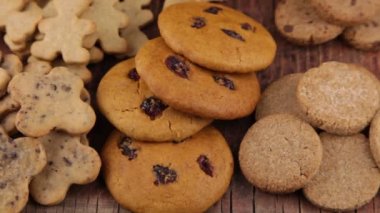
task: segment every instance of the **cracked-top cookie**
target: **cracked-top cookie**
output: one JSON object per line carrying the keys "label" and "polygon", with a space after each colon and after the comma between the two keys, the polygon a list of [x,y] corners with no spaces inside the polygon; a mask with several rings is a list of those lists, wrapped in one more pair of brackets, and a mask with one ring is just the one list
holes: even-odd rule
{"label": "cracked-top cookie", "polygon": [[153,95],[139,75],[135,67],[134,58],[129,60],[122,62],[114,67],[104,76],[99,85],[97,93],[97,97],[98,105],[101,111],[112,124],[118,129],[129,136],[138,140],[157,141],[180,141],[194,134],[207,125],[213,120],[201,118],[178,111],[169,106],[161,100]]}

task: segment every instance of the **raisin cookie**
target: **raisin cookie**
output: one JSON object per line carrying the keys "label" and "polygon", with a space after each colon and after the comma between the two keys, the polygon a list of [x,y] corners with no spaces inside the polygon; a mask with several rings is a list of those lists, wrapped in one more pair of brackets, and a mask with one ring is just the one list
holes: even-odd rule
{"label": "raisin cookie", "polygon": [[379,82],[373,74],[361,66],[353,64],[348,64],[337,62],[326,62],[316,68],[311,69],[305,73],[299,82],[296,95],[303,112],[307,117],[307,120],[314,126],[322,129],[330,133],[341,135],[346,135],[358,133],[366,127],[372,119],[376,112],[380,106]]}
{"label": "raisin cookie", "polygon": [[281,0],[277,5],[275,12],[275,22],[276,26],[280,33],[290,41],[300,45],[311,45],[324,43],[331,40],[335,38],[342,33],[343,27],[337,25],[331,24],[320,18],[318,14],[314,10],[310,4],[308,0]]}
{"label": "raisin cookie", "polygon": [[339,136],[323,133],[320,135],[323,147],[323,160],[319,172],[303,190],[304,194],[309,201],[322,208],[335,211],[347,211],[357,209],[370,201],[376,195],[380,185],[380,172],[375,163],[371,155],[368,139],[362,134],[347,136]]}
{"label": "raisin cookie", "polygon": [[122,62],[114,67],[104,76],[99,85],[97,95],[98,105],[101,111],[114,126],[125,134],[138,140],[147,141],[180,141],[194,134],[207,125],[213,120],[200,118],[180,112],[167,105],[152,94],[144,82],[140,77],[135,67],[134,58],[129,60]]}
{"label": "raisin cookie", "polygon": [[189,2],[170,6],[159,15],[158,24],[160,32],[166,43],[171,48],[177,53],[183,55],[191,61],[202,66],[213,70],[231,73],[244,73],[263,70],[269,66],[274,59],[276,51],[276,44],[271,35],[261,24],[240,12],[219,4],[215,4],[203,2]]}
{"label": "raisin cookie", "polygon": [[204,212],[218,200],[219,200],[228,188],[233,172],[234,165],[232,155],[227,143],[223,137],[217,130],[212,127],[208,127],[198,133],[190,138],[180,143],[147,143],[136,141],[116,131],[111,134],[102,150],[102,158],[104,165],[104,176],[106,184],[112,195],[122,206],[134,212],[179,212],[184,213],[189,212]]}
{"label": "raisin cookie", "polygon": [[260,120],[251,127],[245,136],[240,146],[239,157],[240,166],[245,177],[255,186],[265,191],[275,193],[286,193],[293,192],[305,186],[318,171],[320,165],[322,160],[322,146],[317,133],[310,125],[294,116],[286,114],[278,114],[268,116]]}
{"label": "raisin cookie", "polygon": [[148,86],[150,90],[167,104],[178,110],[204,117],[228,120],[246,116],[252,113],[260,96],[260,87],[255,73],[241,74],[227,74],[217,73],[198,66],[192,63],[186,59],[176,54],[167,46],[162,38],[157,38],[146,43],[136,57],[136,66],[139,73]]}

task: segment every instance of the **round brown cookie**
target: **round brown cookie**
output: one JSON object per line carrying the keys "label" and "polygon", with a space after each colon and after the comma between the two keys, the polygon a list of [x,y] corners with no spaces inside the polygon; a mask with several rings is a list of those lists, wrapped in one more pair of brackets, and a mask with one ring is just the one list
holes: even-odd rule
{"label": "round brown cookie", "polygon": [[290,41],[300,45],[309,45],[320,44],[326,42],[335,38],[343,32],[343,27],[337,25],[331,24],[322,19],[318,15],[309,3],[309,0],[281,0],[277,5],[275,12],[275,22],[276,26],[280,33],[284,36]]}
{"label": "round brown cookie", "polygon": [[198,66],[180,56],[175,54],[164,42],[163,38],[158,38],[147,42],[139,52],[136,58],[136,66],[142,78],[146,83],[152,92],[170,106],[179,110],[200,116],[218,119],[233,119],[246,116],[252,113],[260,96],[260,87],[255,73],[241,74],[223,74],[214,72]]}
{"label": "round brown cookie", "polygon": [[346,29],[343,34],[343,38],[350,44],[356,48],[358,49],[367,50],[379,50],[380,48],[380,14],[370,21],[370,22],[363,24],[351,27]]}
{"label": "round brown cookie", "polygon": [[380,112],[378,112],[373,119],[371,123],[369,136],[370,146],[371,151],[375,161],[379,168],[380,168]]}
{"label": "round brown cookie", "polygon": [[320,134],[323,147],[323,160],[319,171],[315,177],[311,180],[303,190],[304,194],[308,200],[319,207],[335,211],[347,211],[356,209],[365,204],[375,197],[380,185],[380,172],[375,163],[371,155],[368,141],[364,135],[360,134],[349,136],[338,136],[325,133]]}
{"label": "round brown cookie", "polygon": [[233,172],[233,158],[230,150],[223,136],[214,127],[208,127],[181,143],[150,143],[135,141],[116,131],[111,134],[102,150],[102,158],[104,165],[104,176],[106,184],[112,195],[122,206],[134,212],[179,212],[184,213],[189,212],[204,212],[223,196],[228,188]]}
{"label": "round brown cookie", "polygon": [[265,117],[253,125],[246,134],[240,146],[239,157],[240,166],[245,177],[255,186],[265,191],[273,193],[287,193],[295,191],[305,186],[310,179],[317,173],[322,159],[322,148],[320,140],[314,129],[307,123],[294,116],[287,114],[278,114]]}
{"label": "round brown cookie", "polygon": [[380,105],[379,84],[375,76],[363,67],[355,64],[348,64],[337,62],[327,62],[316,68],[313,68],[304,74],[299,83],[296,94],[302,110],[306,115],[309,122],[314,126],[334,134],[342,135],[346,135],[358,133],[366,127],[372,119]]}
{"label": "round brown cookie", "polygon": [[194,134],[209,124],[213,120],[196,117],[195,116],[180,112],[170,107],[152,94],[145,83],[141,79],[135,68],[134,58],[129,60],[122,62],[114,67],[104,76],[99,85],[97,93],[98,104],[101,111],[114,126],[125,134],[138,140],[155,141],[159,142],[170,141],[180,141]]}
{"label": "round brown cookie", "polygon": [[257,105],[256,110],[256,119],[259,120],[269,115],[276,114],[282,114],[280,113],[290,114],[294,115],[306,121],[306,117],[300,108],[300,107],[296,98],[296,91],[298,83],[300,79],[303,75],[302,73],[295,73],[284,76],[278,80],[270,84],[265,90],[262,94],[261,98]]}
{"label": "round brown cookie", "polygon": [[322,18],[330,22],[346,26],[350,26],[364,23],[368,21],[380,12],[380,1],[376,0],[310,0],[310,3],[319,14],[321,18]]}
{"label": "round brown cookie", "polygon": [[258,22],[240,12],[221,5],[203,2],[189,2],[170,6],[161,13],[158,20],[158,25],[162,36],[167,44],[177,53],[183,55],[190,60],[204,67],[214,70],[230,73],[244,73],[262,70],[269,66],[274,59],[276,51],[276,44],[269,32]]}

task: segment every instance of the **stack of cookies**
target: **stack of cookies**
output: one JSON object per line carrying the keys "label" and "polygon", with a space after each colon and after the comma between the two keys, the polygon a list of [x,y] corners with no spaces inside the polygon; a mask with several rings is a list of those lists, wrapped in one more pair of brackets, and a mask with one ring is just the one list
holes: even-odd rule
{"label": "stack of cookies", "polygon": [[309,45],[320,44],[331,40],[342,34],[342,37],[355,48],[365,50],[378,50],[380,47],[380,1],[376,0],[368,0],[364,1],[348,0],[281,0],[277,5],[275,12],[275,19],[276,25],[280,33],[292,42],[302,45]]}
{"label": "stack of cookies", "polygon": [[[283,77],[269,86],[264,92],[256,110],[257,123],[252,126],[244,138],[240,147],[239,158],[241,168],[246,178],[255,186],[265,191],[273,193],[287,193],[302,189],[306,198],[319,207],[335,211],[346,211],[356,209],[369,202],[378,192],[380,185],[380,114],[376,112],[380,109],[380,82],[372,73],[360,65],[348,64],[337,62],[326,62],[316,68],[312,68],[305,73],[291,74]],[[370,132],[368,136],[365,130],[370,124]]]}
{"label": "stack of cookies", "polygon": [[[170,6],[160,14],[158,24],[162,37],[151,40],[142,47],[136,57],[120,63],[107,72],[99,84],[97,95],[97,100],[100,110],[111,123],[117,128],[108,139],[101,154],[104,165],[104,175],[107,186],[113,196],[122,206],[135,212],[204,212],[224,194],[228,187],[233,173],[234,164],[230,149],[220,132],[208,125],[215,119],[231,120],[249,115],[253,112],[260,96],[260,88],[255,72],[264,69],[272,63],[276,50],[276,45],[272,37],[262,25],[241,13],[225,6],[208,3],[184,3]],[[141,197],[145,199],[135,199]]]}

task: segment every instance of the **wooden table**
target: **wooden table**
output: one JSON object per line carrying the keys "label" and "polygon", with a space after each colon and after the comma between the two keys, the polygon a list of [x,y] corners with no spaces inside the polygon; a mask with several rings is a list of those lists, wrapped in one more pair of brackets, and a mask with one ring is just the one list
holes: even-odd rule
{"label": "wooden table", "polygon": [[[262,88],[283,75],[295,72],[303,72],[312,67],[317,66],[322,62],[333,60],[362,64],[380,76],[380,53],[368,53],[355,50],[345,45],[341,38],[320,46],[306,48],[295,46],[284,40],[275,29],[273,15],[275,0],[229,0],[226,4],[240,10],[263,23],[273,34],[278,44],[278,50],[275,62],[270,68],[259,74]],[[232,212],[236,213],[247,212],[290,212],[325,212],[313,206],[302,196],[302,191],[287,195],[271,195],[256,189],[245,180],[236,161],[235,175],[229,189],[220,202],[216,203],[208,212],[223,213]],[[105,187],[103,180],[99,178],[96,182],[86,186],[73,186],[64,202],[59,205],[51,207],[44,207],[30,201],[24,212],[30,213],[55,212],[75,213],[84,212],[129,212],[122,208],[114,201]],[[215,126],[222,131],[231,146],[236,160],[240,142],[247,129],[254,123],[254,115],[242,119],[233,121],[215,121]],[[93,147],[100,149],[106,137],[113,127],[98,113],[98,123],[90,135]],[[92,91],[92,96],[101,77],[117,60],[111,57],[107,57],[105,62],[91,66],[95,76],[95,81],[89,86]],[[372,202],[357,211],[358,212],[380,212],[380,196],[377,196]],[[143,30],[152,38],[157,37],[158,33],[156,23],[152,23]],[[162,6],[163,0],[153,0],[151,7],[156,17]],[[96,105],[93,99],[94,107]]]}

